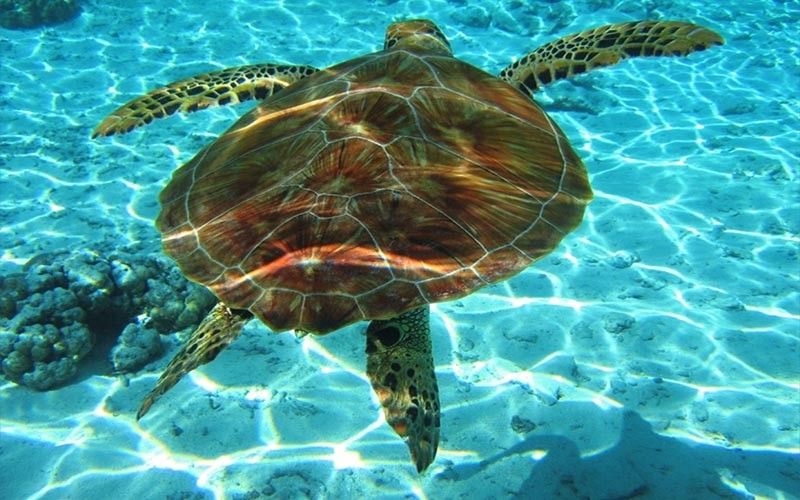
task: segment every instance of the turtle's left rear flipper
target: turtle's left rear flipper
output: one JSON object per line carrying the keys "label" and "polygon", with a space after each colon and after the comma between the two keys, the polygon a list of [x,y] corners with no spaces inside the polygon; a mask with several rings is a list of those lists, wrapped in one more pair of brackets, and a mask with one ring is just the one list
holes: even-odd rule
{"label": "turtle's left rear flipper", "polygon": [[137,414],[137,420],[143,417],[152,405],[156,401],[179,381],[186,374],[197,367],[211,361],[237,337],[246,323],[252,316],[251,312],[240,310],[232,310],[220,302],[208,314],[185,344],[170,362],[155,386],[144,400]]}
{"label": "turtle's left rear flipper", "polygon": [[627,58],[645,56],[682,56],[724,43],[722,36],[707,28],[686,22],[664,21],[641,21],[607,25],[570,35],[546,44],[501,71],[500,77],[527,94],[531,94],[543,86],[557,80],[563,79],[601,67],[613,65]]}
{"label": "turtle's left rear flipper", "polygon": [[296,66],[265,63],[231,68],[187,78],[157,89],[120,107],[100,123],[92,133],[92,138],[126,133],[138,127],[148,124],[156,119],[164,118],[178,112],[189,113],[210,107],[234,104],[253,99],[264,99],[299,80],[318,71],[310,66]]}

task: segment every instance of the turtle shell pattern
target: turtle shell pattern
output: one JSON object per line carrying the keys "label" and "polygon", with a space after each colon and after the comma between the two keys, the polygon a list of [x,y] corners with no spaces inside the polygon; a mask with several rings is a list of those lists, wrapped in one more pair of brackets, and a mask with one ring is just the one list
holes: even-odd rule
{"label": "turtle shell pattern", "polygon": [[162,209],[157,221],[165,249],[189,278],[207,286],[232,309],[248,309],[274,330],[298,329],[323,334],[359,320],[388,318],[420,305],[463,297],[484,286],[511,277],[551,251],[580,221],[592,195],[585,168],[562,132],[540,107],[502,80],[452,57],[390,49],[354,59],[314,74],[263,102],[176,172],[160,197]]}

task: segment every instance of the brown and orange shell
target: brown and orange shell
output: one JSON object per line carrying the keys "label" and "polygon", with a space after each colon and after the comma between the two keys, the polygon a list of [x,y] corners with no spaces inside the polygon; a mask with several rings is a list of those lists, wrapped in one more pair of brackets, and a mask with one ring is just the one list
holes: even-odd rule
{"label": "brown and orange shell", "polygon": [[534,102],[503,81],[453,57],[388,50],[355,59],[314,74],[267,99],[175,173],[161,195],[162,210],[157,220],[165,251],[176,260],[187,277],[210,288],[228,307],[250,310],[274,330],[298,329],[325,334],[355,321],[390,317],[420,305],[463,297],[484,286],[511,277],[551,251],[581,220],[592,195],[585,168],[558,126]]}

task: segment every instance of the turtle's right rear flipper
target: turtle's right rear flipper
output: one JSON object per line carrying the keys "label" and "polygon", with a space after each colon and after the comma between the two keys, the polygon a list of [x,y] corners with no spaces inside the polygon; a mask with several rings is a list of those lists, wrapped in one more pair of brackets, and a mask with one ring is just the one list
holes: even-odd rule
{"label": "turtle's right rear flipper", "polygon": [[232,310],[220,302],[208,314],[185,344],[170,362],[155,386],[144,400],[137,414],[137,420],[143,417],[154,403],[180,380],[186,374],[197,367],[211,361],[238,336],[246,322],[253,317],[249,311],[241,310]]}
{"label": "turtle's right rear flipper", "polygon": [[440,429],[440,405],[431,344],[428,305],[405,312],[388,320],[372,320],[367,331],[367,374],[373,388],[383,408],[386,421],[406,443],[418,472],[423,472],[435,458],[438,448]]}
{"label": "turtle's right rear flipper", "polygon": [[189,113],[210,107],[234,104],[253,99],[262,100],[303,78],[317,72],[315,67],[272,64],[256,64],[231,68],[187,78],[157,89],[124,105],[103,120],[92,133],[92,138],[122,134],[149,123],[156,119],[167,117],[177,112]]}

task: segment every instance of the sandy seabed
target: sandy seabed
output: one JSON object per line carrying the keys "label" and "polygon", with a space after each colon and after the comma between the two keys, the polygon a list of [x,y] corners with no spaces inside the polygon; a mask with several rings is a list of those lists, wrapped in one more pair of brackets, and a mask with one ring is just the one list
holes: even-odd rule
{"label": "sandy seabed", "polygon": [[11,275],[36,256],[60,250],[106,252],[123,247],[147,256],[161,252],[154,223],[158,193],[174,170],[246,112],[247,105],[170,118],[120,138],[90,141],[89,132],[108,112],[149,89],[190,75],[242,64],[268,61],[325,66],[380,48],[387,23],[406,17],[431,17],[442,27],[458,57],[493,73],[547,41],[600,24],[646,18],[692,20],[724,34],[727,44],[686,58],[635,60],[549,87],[536,97],[565,131],[589,168],[596,196],[582,225],[553,253],[512,280],[432,309],[432,331],[443,410],[441,450],[429,471],[417,476],[405,446],[386,424],[364,374],[364,324],[321,338],[274,334],[255,322],[214,362],[190,374],[137,423],[135,411],[180,342],[168,336],[169,352],[133,375],[113,376],[101,348],[87,362],[72,384],[44,393],[0,382],[0,495],[4,498],[436,498],[800,498],[800,356],[798,152],[798,57],[793,23],[800,17],[798,2],[743,1],[727,6],[690,2],[586,2],[237,2],[231,3],[85,2],[83,15],[67,24],[33,31],[0,31],[0,193],[0,274]]}

